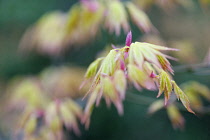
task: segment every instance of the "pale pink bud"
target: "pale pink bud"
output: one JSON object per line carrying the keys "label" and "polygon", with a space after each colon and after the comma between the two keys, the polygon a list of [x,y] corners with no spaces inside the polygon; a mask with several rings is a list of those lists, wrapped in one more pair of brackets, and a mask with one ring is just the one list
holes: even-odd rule
{"label": "pale pink bud", "polygon": [[150,75],[151,78],[156,78],[157,76],[152,70],[152,73]]}
{"label": "pale pink bud", "polygon": [[130,46],[132,42],[132,32],[130,31],[127,35],[125,44],[127,45],[125,46]]}

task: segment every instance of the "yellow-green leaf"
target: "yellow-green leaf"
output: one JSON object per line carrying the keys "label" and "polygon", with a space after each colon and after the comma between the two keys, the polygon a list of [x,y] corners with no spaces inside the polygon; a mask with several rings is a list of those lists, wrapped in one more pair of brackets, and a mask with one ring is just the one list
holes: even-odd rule
{"label": "yellow-green leaf", "polygon": [[195,114],[191,108],[190,107],[190,103],[188,98],[185,94],[178,86],[175,82],[173,82],[174,86],[174,91],[177,96],[178,99],[180,99],[185,108],[190,112],[194,114]]}
{"label": "yellow-green leaf", "polygon": [[85,75],[85,78],[90,78],[96,75],[96,73],[98,69],[100,62],[105,58],[99,58],[97,59],[89,65],[89,66]]}
{"label": "yellow-green leaf", "polygon": [[126,87],[127,82],[126,84],[126,78],[124,72],[121,70],[119,70],[115,72],[114,77],[114,84],[117,91],[118,91],[121,98],[122,99],[126,98],[125,97]]}

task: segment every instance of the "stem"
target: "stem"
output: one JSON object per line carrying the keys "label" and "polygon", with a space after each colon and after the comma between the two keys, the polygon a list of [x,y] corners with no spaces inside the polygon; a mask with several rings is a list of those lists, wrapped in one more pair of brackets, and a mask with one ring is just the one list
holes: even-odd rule
{"label": "stem", "polygon": [[155,101],[156,99],[149,97],[141,95],[139,95],[132,93],[127,93],[126,96],[126,100],[136,104],[144,105],[148,105]]}
{"label": "stem", "polygon": [[208,70],[210,66],[210,64],[206,63],[197,63],[199,64],[194,64],[184,65],[176,66],[173,68],[175,72],[182,72],[189,71],[196,72],[198,75],[198,71],[205,70],[207,69]]}
{"label": "stem", "polygon": [[[155,101],[156,101],[156,99],[151,97],[141,95],[133,93],[130,93],[130,92],[126,94],[126,101],[128,101],[135,104],[140,105],[149,105]],[[203,114],[210,114],[210,106],[205,106],[207,107],[202,107],[202,109],[198,111],[196,111],[196,113]],[[187,111],[185,107],[179,102],[176,102],[175,104],[179,109],[181,111]]]}

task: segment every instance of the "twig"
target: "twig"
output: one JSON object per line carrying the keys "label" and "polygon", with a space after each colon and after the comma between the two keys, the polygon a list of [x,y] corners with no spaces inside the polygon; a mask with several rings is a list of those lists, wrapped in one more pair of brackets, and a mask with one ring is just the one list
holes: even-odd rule
{"label": "twig", "polygon": [[[151,97],[141,95],[129,92],[128,92],[126,96],[126,100],[132,103],[139,105],[149,105],[155,101],[156,101],[156,99]],[[210,114],[210,106],[205,106],[207,107],[201,107],[203,108],[198,111],[197,109],[196,113],[205,114]],[[179,110],[183,111],[187,111],[185,107],[179,102],[174,103],[176,104],[176,105],[179,109]]]}
{"label": "twig", "polygon": [[199,70],[202,70],[208,68],[209,70],[210,66],[208,63],[198,63],[200,64],[196,64],[182,65],[173,67],[174,71],[177,72],[181,72],[190,71],[195,72]]}
{"label": "twig", "polygon": [[139,95],[133,93],[129,93],[129,91],[126,95],[126,100],[136,104],[144,105],[148,105],[155,101],[156,99],[149,97],[141,95],[137,94]]}

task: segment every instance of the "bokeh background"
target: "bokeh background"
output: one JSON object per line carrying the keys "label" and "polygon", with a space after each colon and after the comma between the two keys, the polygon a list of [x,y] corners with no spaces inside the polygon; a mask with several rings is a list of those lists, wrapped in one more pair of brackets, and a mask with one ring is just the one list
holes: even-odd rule
{"label": "bokeh background", "polygon": [[[105,31],[94,41],[90,42],[80,49],[75,48],[68,52],[61,58],[57,58],[53,59],[49,57],[32,52],[26,54],[18,52],[18,45],[23,34],[26,29],[37,21],[41,16],[47,12],[55,10],[68,11],[72,4],[78,0],[0,0],[0,102],[3,102],[4,90],[9,80],[18,75],[30,75],[37,74],[45,68],[49,66],[58,66],[64,63],[68,63],[71,65],[86,67],[95,59],[99,51],[103,49],[107,43],[120,44],[124,44],[125,34],[118,37],[111,35]],[[91,124],[89,130],[85,130],[81,124],[82,135],[80,137],[72,136],[72,139],[87,140],[129,140],[135,140],[139,139],[146,140],[158,139],[167,140],[187,140],[189,139],[210,140],[210,112],[204,115],[198,115],[196,116],[186,112],[183,112],[186,122],[185,130],[174,130],[172,127],[165,110],[160,111],[151,116],[147,114],[148,105],[144,105],[131,100],[124,101],[124,116],[118,116],[116,109],[112,106],[109,110],[103,101],[100,106],[94,110],[91,120]],[[178,84],[191,80],[195,80],[210,87],[210,73],[203,73],[200,71],[195,73],[189,69],[180,69],[175,66],[201,63],[206,55],[210,45],[210,10],[202,8],[195,0],[193,8],[179,7],[175,10],[166,9],[164,10],[154,5],[146,11],[152,22],[158,30],[162,40],[166,42],[168,46],[179,46],[180,54],[171,54],[180,59],[178,62],[172,62],[175,67],[175,75],[174,77]],[[0,124],[0,140],[11,140],[11,132],[9,132],[4,121],[4,117],[1,117]],[[139,40],[143,39],[143,34],[133,27],[133,40]],[[144,91],[138,94],[148,95],[155,97],[156,93]],[[186,44],[193,47],[188,49]],[[184,52],[186,50],[190,51]]]}

